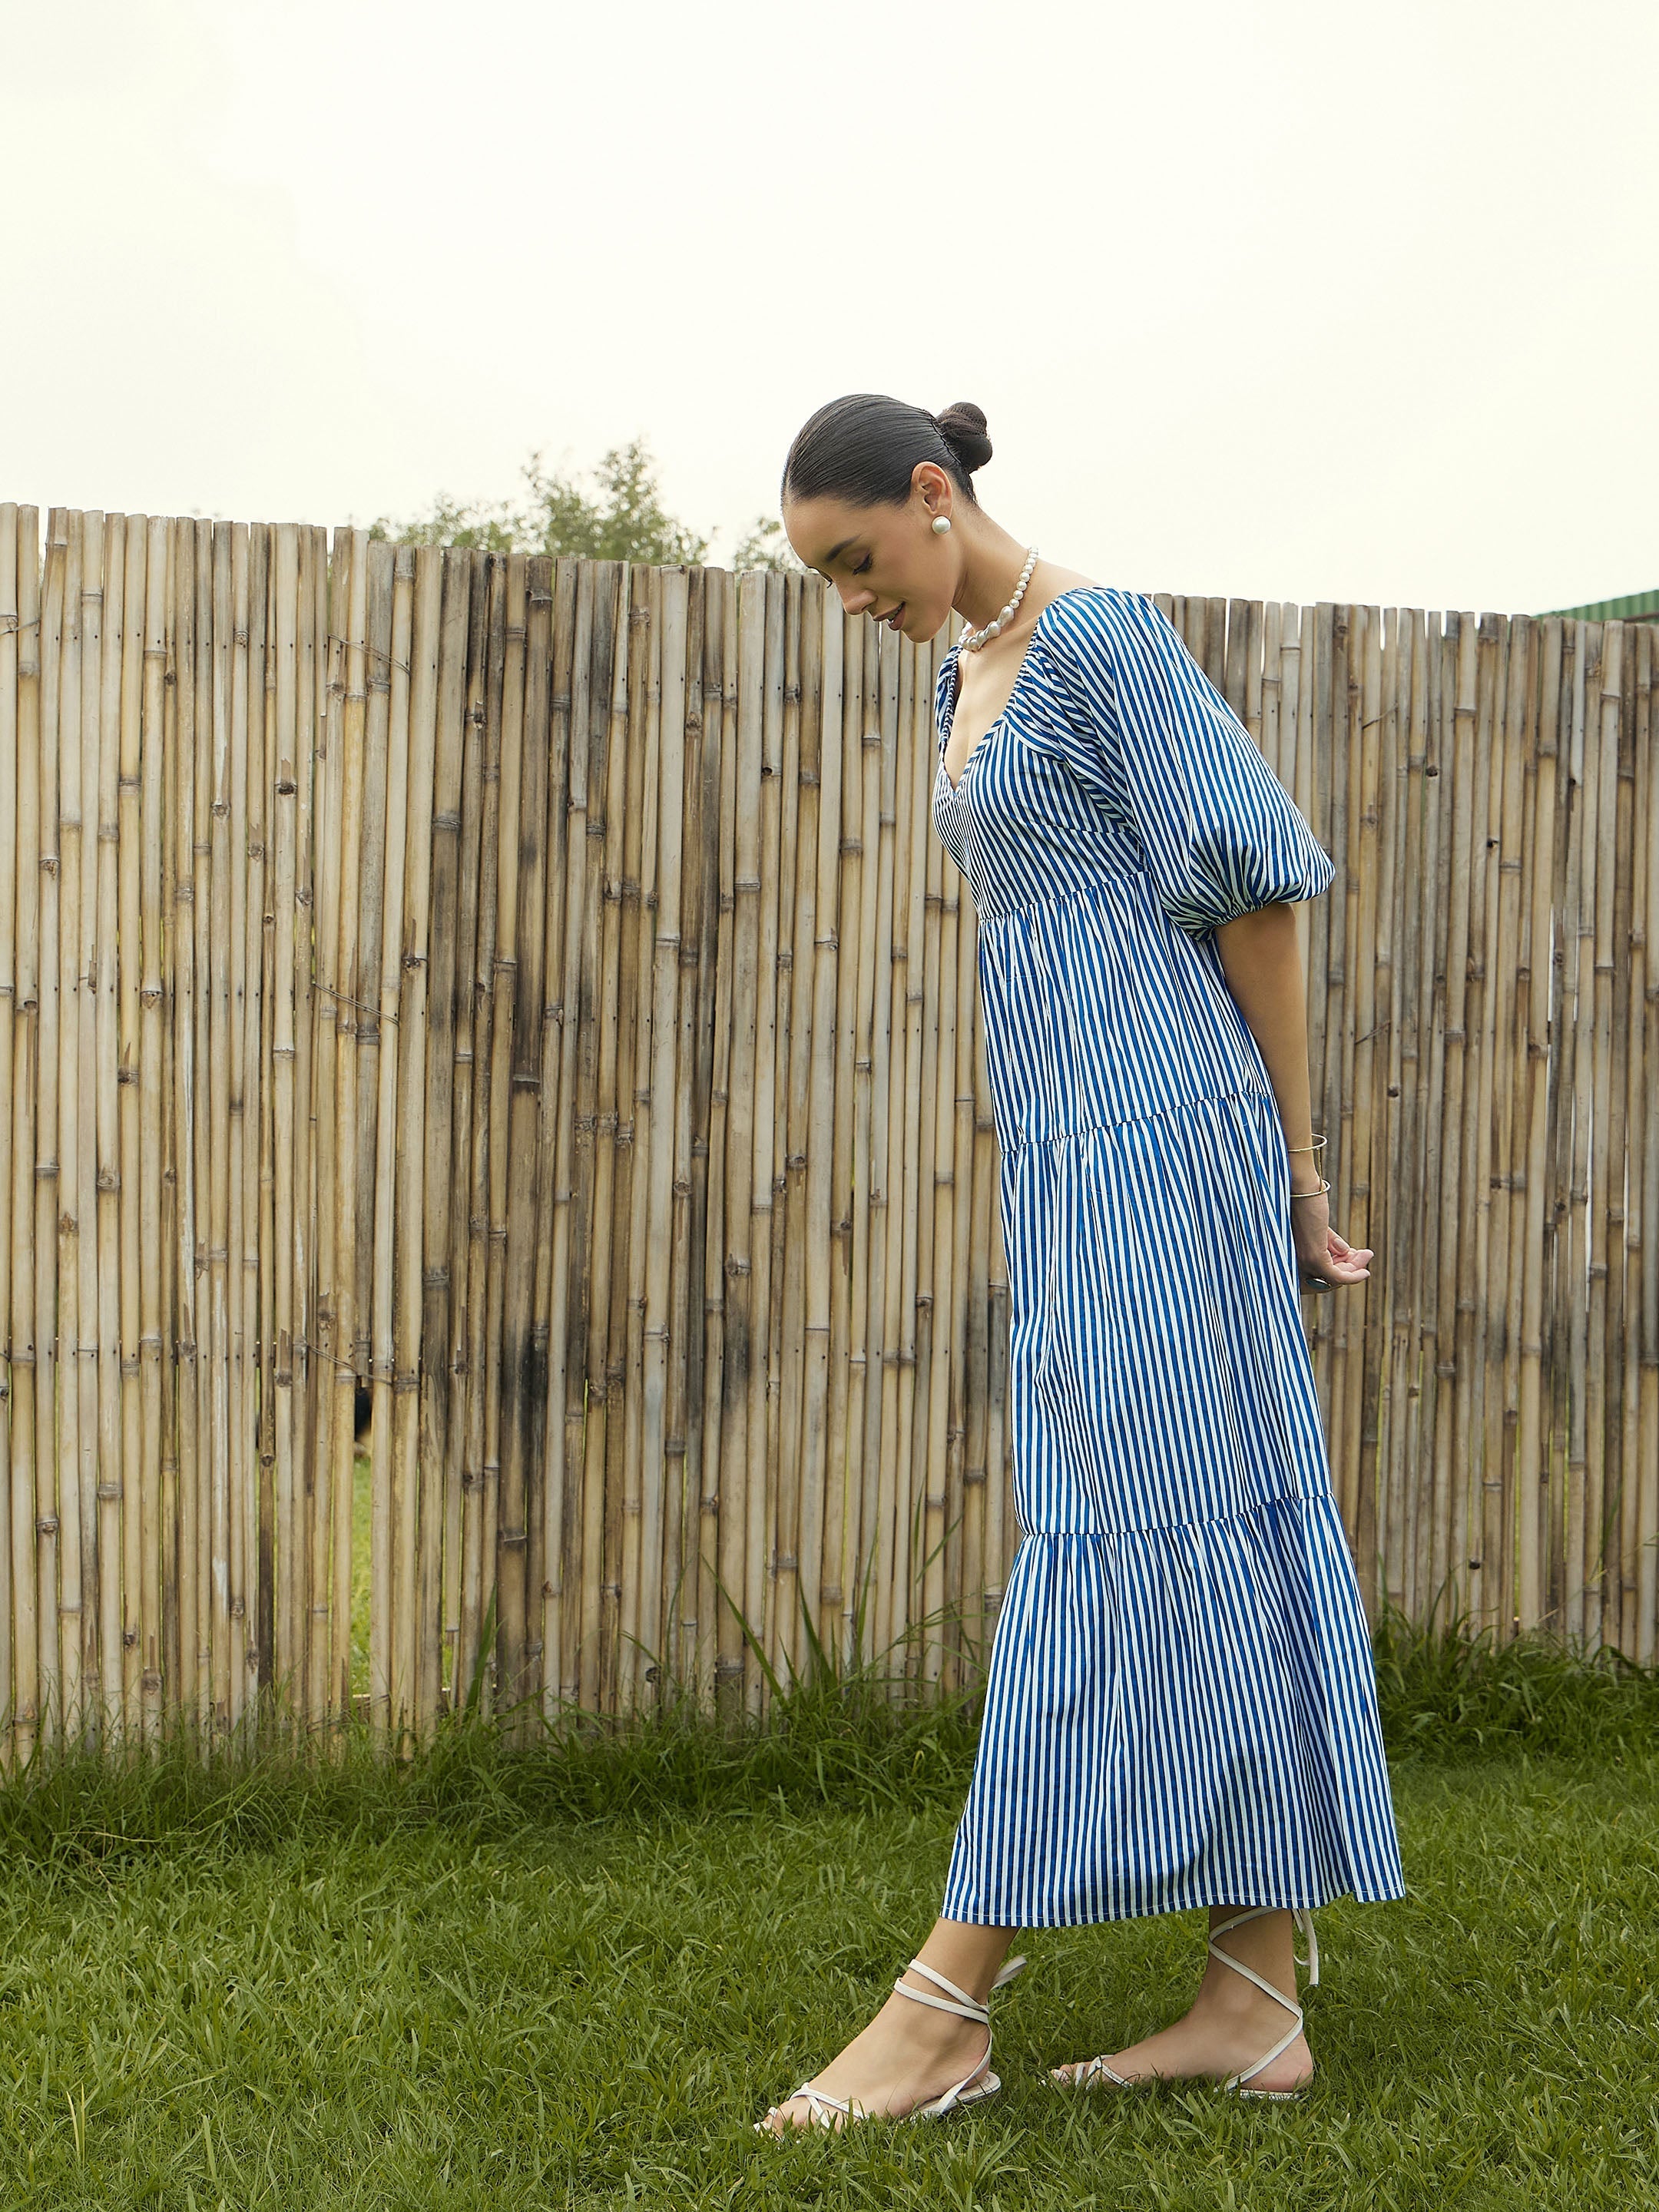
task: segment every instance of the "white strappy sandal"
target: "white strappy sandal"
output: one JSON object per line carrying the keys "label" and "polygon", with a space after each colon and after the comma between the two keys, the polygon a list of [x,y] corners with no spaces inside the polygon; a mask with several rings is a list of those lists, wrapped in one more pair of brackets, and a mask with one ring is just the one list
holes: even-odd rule
{"label": "white strappy sandal", "polygon": [[[1276,2090],[1246,2086],[1288,2049],[1304,2030],[1304,2008],[1245,1965],[1218,1948],[1218,1939],[1251,1920],[1283,1908],[1259,1906],[1234,1916],[1212,1930],[1207,1942],[1208,1952],[1292,2014],[1291,2025],[1261,2058],[1219,2084],[1223,2090],[1247,2098],[1279,2101],[1295,2100],[1304,2094],[1303,2087]],[[1085,2061],[1066,2073],[1051,2069],[1050,2079],[1061,2087],[1082,2088],[1102,2080],[1123,2089],[1154,2087],[1161,2077],[1152,2076],[1133,2080],[1117,2075],[1102,2057]],[[1309,1957],[1294,1964],[1305,1966],[1310,1988],[1319,1982],[1318,1948],[1310,1911],[1292,1907],[1294,1924],[1306,1935]]]}
{"label": "white strappy sandal", "polygon": [[[988,2006],[977,2002],[970,1994],[919,1960],[913,1960],[905,1972],[919,1974],[946,1994],[937,1996],[907,1986],[902,1976],[893,1984],[896,1993],[910,2000],[985,2025],[988,2035],[985,2052],[967,2076],[940,2095],[921,2103],[900,2117],[906,2119],[944,2117],[946,2113],[987,2100],[1000,2090],[1000,2077],[988,2070],[991,2045]],[[838,2114],[843,2121],[872,2118],[852,2100],[841,2100],[823,2093],[809,2081],[802,2084],[783,2104],[805,2097],[809,2105],[809,2124],[834,2130]],[[993,1993],[1012,1980],[1028,1963],[1023,1954],[1010,1960],[999,1971],[992,1984]],[[783,2107],[774,2106],[764,2118],[753,2124],[756,2132],[785,2134],[769,2124]]]}

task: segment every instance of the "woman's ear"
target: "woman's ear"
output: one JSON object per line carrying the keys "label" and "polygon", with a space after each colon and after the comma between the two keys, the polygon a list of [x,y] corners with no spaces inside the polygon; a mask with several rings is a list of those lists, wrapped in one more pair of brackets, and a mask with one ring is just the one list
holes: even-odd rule
{"label": "woman's ear", "polygon": [[912,483],[913,496],[919,497],[930,521],[935,521],[941,517],[949,519],[952,511],[953,486],[946,471],[935,463],[925,460],[917,463],[913,471]]}

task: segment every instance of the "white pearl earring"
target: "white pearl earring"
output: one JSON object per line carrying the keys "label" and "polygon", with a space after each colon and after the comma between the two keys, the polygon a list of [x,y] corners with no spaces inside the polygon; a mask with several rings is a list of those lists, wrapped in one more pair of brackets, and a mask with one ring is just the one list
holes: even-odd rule
{"label": "white pearl earring", "polygon": [[949,532],[952,526],[949,516],[940,515],[934,518],[932,524],[932,529],[935,534],[945,534]]}

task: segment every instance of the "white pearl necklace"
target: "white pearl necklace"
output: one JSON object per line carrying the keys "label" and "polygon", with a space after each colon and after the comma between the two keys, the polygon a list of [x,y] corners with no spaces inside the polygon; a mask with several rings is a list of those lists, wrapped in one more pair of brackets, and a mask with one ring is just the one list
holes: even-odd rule
{"label": "white pearl necklace", "polygon": [[1011,622],[1023,599],[1038,557],[1037,547],[1029,548],[1027,557],[1014,592],[996,618],[979,629],[964,632],[957,642],[964,652],[977,652],[986,643],[998,636]]}

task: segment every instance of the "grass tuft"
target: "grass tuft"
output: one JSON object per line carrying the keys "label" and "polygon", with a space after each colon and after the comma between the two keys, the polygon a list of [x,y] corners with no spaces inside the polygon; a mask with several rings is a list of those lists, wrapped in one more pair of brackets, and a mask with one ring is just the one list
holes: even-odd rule
{"label": "grass tuft", "polygon": [[[205,1852],[264,1850],[300,1838],[387,1838],[434,1828],[483,1842],[535,1828],[708,1814],[874,1811],[933,1807],[961,1797],[971,1774],[980,1708],[972,1692],[939,1692],[871,1665],[848,1668],[824,1657],[812,1675],[778,1687],[764,1722],[746,1715],[716,1719],[687,1694],[670,1691],[649,1713],[628,1722],[569,1713],[551,1724],[537,1716],[527,1740],[472,1707],[441,1723],[430,1744],[401,1760],[389,1759],[361,1723],[333,1734],[322,1754],[286,1735],[259,1747],[204,1750],[180,1735],[145,1758],[124,1761],[76,1749],[39,1749],[29,1768],[0,1786],[0,1850],[9,1860],[42,1865],[121,1864],[188,1844]],[[1391,1765],[1452,1765],[1525,1754],[1613,1763],[1659,1753],[1659,1675],[1607,1650],[1585,1658],[1534,1637],[1501,1646],[1466,1629],[1431,1635],[1394,1616],[1382,1621],[1376,1640],[1378,1691]]]}
{"label": "grass tuft", "polygon": [[1500,1644],[1461,1620],[1447,1631],[1431,1632],[1389,1613],[1379,1623],[1374,1643],[1381,1714],[1390,1760],[1452,1764],[1525,1754],[1611,1761],[1650,1755],[1659,1747],[1659,1668],[1641,1667],[1609,1646],[1584,1656],[1540,1633]]}

